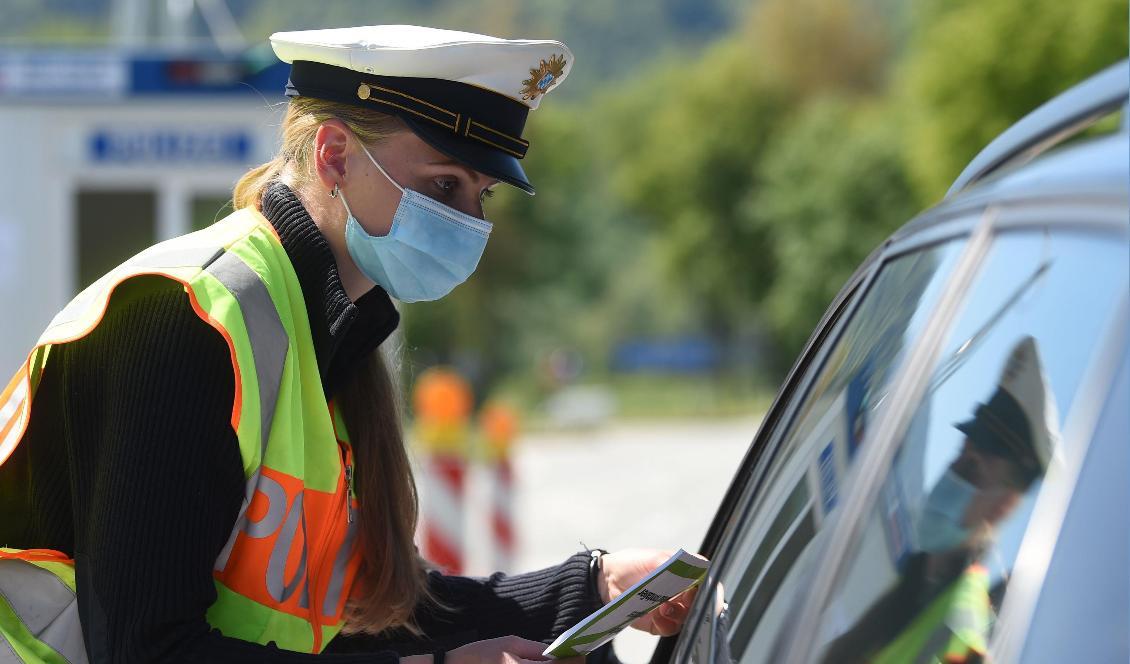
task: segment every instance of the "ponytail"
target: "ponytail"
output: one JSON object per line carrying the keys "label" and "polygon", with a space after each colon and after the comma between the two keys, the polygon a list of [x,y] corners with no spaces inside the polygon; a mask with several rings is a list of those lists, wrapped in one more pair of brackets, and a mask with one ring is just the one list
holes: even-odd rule
{"label": "ponytail", "polygon": [[271,161],[251,169],[240,178],[233,189],[233,208],[238,210],[247,207],[260,208],[262,196],[269,184],[280,176],[286,161],[284,156],[278,155]]}

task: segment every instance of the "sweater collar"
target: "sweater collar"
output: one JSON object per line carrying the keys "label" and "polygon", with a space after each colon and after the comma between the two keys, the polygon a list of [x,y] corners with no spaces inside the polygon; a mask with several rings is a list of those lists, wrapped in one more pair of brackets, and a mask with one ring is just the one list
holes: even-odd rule
{"label": "sweater collar", "polygon": [[262,200],[262,213],[274,227],[297,275],[304,296],[324,391],[331,398],[351,376],[354,368],[394,331],[399,322],[399,314],[386,292],[378,285],[353,302],[347,295],[341,282],[333,255],[328,243],[296,195],[287,185],[276,181],[268,186]]}

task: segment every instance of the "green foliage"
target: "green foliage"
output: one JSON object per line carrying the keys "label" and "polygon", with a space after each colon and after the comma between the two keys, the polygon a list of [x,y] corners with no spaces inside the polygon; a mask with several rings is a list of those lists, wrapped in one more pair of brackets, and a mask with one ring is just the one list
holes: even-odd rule
{"label": "green foliage", "polygon": [[827,93],[874,93],[882,84],[890,50],[889,19],[879,14],[871,0],[763,0],[756,5],[739,37],[750,43],[754,59],[746,65],[753,65],[778,86],[792,91],[800,100]]}
{"label": "green foliage", "polygon": [[864,256],[915,213],[915,205],[898,145],[898,126],[890,122],[891,109],[884,106],[864,105],[830,97],[810,105],[791,121],[775,139],[758,168],[759,189],[750,192],[743,211],[752,224],[773,229],[777,270],[763,312],[780,344],[781,356],[790,363],[829,303]]}
{"label": "green foliage", "polygon": [[908,53],[896,94],[909,122],[904,144],[914,181],[924,202],[937,201],[971,158],[1004,129],[1047,100],[1100,69],[1126,57],[1128,48],[1128,6],[1126,0],[1089,0],[1085,2],[1065,2],[1061,0],[998,0],[991,2],[932,3],[918,16],[917,40]]}
{"label": "green foliage", "polygon": [[[788,196],[820,190],[823,207],[810,213],[836,211],[856,202],[840,200],[849,187],[828,188],[822,180],[806,176],[807,191],[789,182],[766,180],[779,175],[778,155],[793,155],[786,167],[802,172],[821,167],[826,154],[819,143],[773,147],[807,104],[826,95],[862,95],[876,88],[882,79],[887,48],[883,31],[867,7],[851,0],[763,0],[737,35],[688,65],[665,67],[627,94],[613,114],[610,159],[621,165],[615,175],[616,192],[637,212],[652,220],[661,238],[661,250],[672,279],[701,303],[709,331],[725,342],[752,312],[773,318],[771,328],[792,335],[808,317],[783,304],[799,293],[820,295],[827,290],[781,283],[796,271],[782,261],[797,259],[797,232],[768,216],[783,200],[775,190],[784,183]],[[657,104],[655,94],[645,94],[644,89],[674,91]],[[859,214],[836,214],[829,223],[855,219]],[[797,229],[811,229],[812,223],[802,215]],[[843,250],[850,263],[858,260],[858,251]],[[766,311],[757,306],[767,299],[778,304]],[[845,146],[849,165],[856,145]],[[838,228],[832,238],[852,232]],[[825,298],[803,310],[824,306]],[[764,209],[757,203],[763,196],[769,202]]]}
{"label": "green foliage", "polygon": [[751,186],[750,176],[769,135],[778,122],[784,105],[780,95],[762,82],[755,68],[748,67],[749,53],[741,44],[727,44],[690,66],[663,69],[640,87],[673,91],[663,103],[656,103],[655,95],[632,91],[612,105],[611,118],[605,125],[616,129],[604,144],[606,159],[615,164],[613,188],[636,212],[651,221],[660,239],[660,250],[673,284],[700,300],[714,332],[724,334],[735,313],[748,308],[748,303],[761,297],[773,266],[764,229],[738,223],[737,208]]}
{"label": "green foliage", "polygon": [[[709,334],[730,351],[753,330],[769,330],[778,362],[764,368],[773,380],[788,365],[847,275],[885,236],[943,193],[967,162],[989,141],[1030,110],[1094,72],[1127,55],[1127,0],[925,0],[913,4],[895,0],[638,0],[613,3],[512,0],[351,0],[317,3],[302,0],[230,2],[246,38],[257,43],[274,31],[375,23],[423,24],[514,37],[556,37],[570,44],[578,60],[568,82],[530,119],[526,133],[533,146],[523,165],[540,193],[532,198],[505,187],[486,206],[496,228],[474,278],[440,302],[409,305],[403,309],[408,368],[454,361],[469,369],[482,394],[493,384],[537,385],[540,360],[557,347],[581,351],[592,377],[605,378],[607,358],[617,342],[630,338]],[[90,41],[109,34],[108,2],[10,0],[0,16],[0,40]],[[621,381],[626,403],[675,408],[646,389],[657,384],[645,377]],[[680,391],[674,401],[688,403],[695,397]],[[680,377],[677,386],[696,385]]]}

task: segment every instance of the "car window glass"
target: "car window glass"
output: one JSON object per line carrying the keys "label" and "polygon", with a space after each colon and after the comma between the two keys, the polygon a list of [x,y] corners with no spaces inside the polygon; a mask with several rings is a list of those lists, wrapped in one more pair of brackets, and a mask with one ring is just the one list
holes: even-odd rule
{"label": "car window glass", "polygon": [[1004,234],[995,241],[932,372],[925,396],[917,407],[884,479],[878,500],[867,515],[859,542],[847,559],[847,571],[823,610],[815,662],[870,662],[961,661],[984,654],[1043,475],[1063,454],[1059,432],[1121,293],[1127,288],[1127,248],[1123,243],[1085,234],[1031,232]]}
{"label": "car window glass", "polygon": [[788,429],[783,432],[782,443],[745,521],[733,525],[724,542],[737,537],[732,554],[717,567],[726,602],[724,626],[729,640],[712,650],[720,653],[744,662],[770,661],[770,648],[790,609],[790,601],[820,547],[813,545],[826,520],[834,512],[845,476],[874,409],[883,399],[890,379],[908,347],[919,334],[964,243],[954,241],[900,256],[884,265],[839,334],[829,337],[835,339]]}

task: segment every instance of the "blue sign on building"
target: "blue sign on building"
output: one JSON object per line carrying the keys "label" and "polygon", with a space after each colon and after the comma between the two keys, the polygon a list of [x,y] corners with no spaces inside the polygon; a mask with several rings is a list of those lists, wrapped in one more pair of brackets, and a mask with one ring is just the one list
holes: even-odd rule
{"label": "blue sign on building", "polygon": [[97,130],[90,136],[88,144],[89,156],[92,161],[105,164],[135,165],[148,163],[173,165],[228,164],[244,165],[252,159],[253,138],[248,132],[238,129],[109,129]]}

